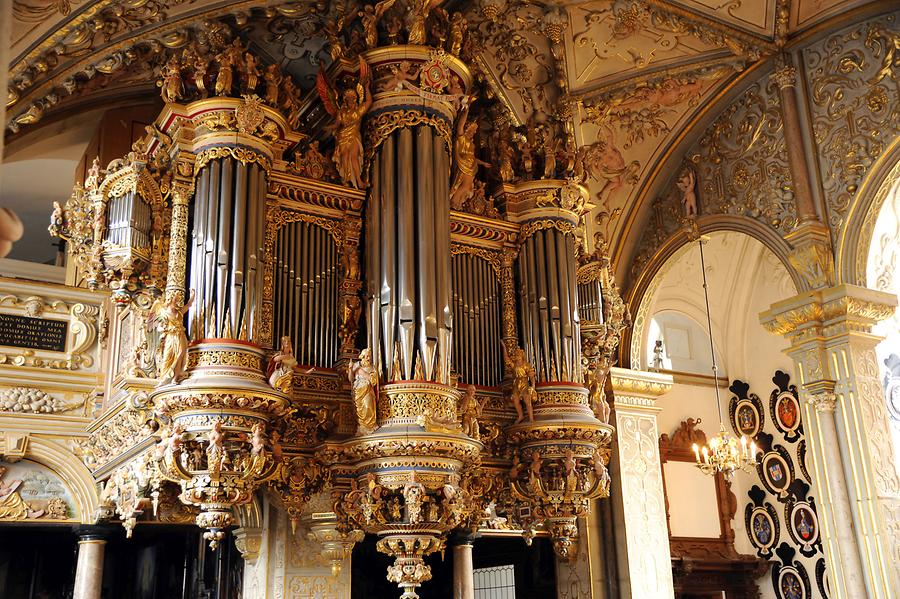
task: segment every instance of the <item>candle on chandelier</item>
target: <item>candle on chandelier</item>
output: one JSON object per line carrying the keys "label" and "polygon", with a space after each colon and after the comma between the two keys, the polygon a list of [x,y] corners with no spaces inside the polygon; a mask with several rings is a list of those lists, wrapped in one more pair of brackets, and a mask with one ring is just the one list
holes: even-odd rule
{"label": "candle on chandelier", "polygon": [[692,445],[693,452],[694,452],[697,463],[700,463],[700,454],[698,445],[696,443]]}

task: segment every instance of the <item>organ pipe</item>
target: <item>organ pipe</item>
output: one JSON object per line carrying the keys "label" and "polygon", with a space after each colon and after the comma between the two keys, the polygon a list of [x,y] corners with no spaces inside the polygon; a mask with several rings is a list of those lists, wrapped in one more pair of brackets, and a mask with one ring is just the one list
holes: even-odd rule
{"label": "organ pipe", "polygon": [[274,304],[276,308],[274,316],[274,330],[276,339],[285,334],[292,339],[295,356],[300,364],[329,368],[333,366],[338,356],[338,334],[339,320],[337,311],[339,279],[339,255],[337,246],[328,232],[318,226],[302,221],[287,223],[279,229],[274,246]]}
{"label": "organ pipe", "polygon": [[189,321],[193,338],[229,337],[251,340],[253,336],[256,308],[261,299],[263,270],[260,266],[260,241],[264,239],[265,211],[265,174],[257,163],[244,163],[227,157],[213,160],[198,172],[193,212],[193,229],[191,237],[189,283],[206,301],[192,308]]}
{"label": "organ pipe", "polygon": [[452,323],[449,248],[449,158],[446,146],[432,127],[421,125],[394,131],[386,137],[372,161],[372,186],[367,221],[367,260],[369,333],[384,381],[421,379],[447,384],[449,380]]}
{"label": "organ pipe", "polygon": [[500,315],[500,283],[491,264],[484,259],[465,253],[454,255],[451,260],[452,274],[452,296],[454,331],[452,344],[454,369],[459,376],[462,383],[484,386],[500,386],[503,374],[501,339],[502,335]]}

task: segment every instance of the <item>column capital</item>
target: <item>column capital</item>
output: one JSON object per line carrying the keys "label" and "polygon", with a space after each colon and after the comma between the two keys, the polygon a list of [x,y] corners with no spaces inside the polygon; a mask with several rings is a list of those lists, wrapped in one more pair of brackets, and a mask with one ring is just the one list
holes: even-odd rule
{"label": "column capital", "polygon": [[821,328],[841,323],[856,331],[868,332],[874,324],[891,316],[897,305],[897,297],[880,291],[847,284],[843,284],[834,287],[806,292],[772,305],[769,310],[760,315],[760,322],[770,333],[794,337],[805,330],[816,329],[818,337]]}
{"label": "column capital", "polygon": [[808,403],[815,408],[818,413],[833,412],[835,411],[837,400],[837,396],[831,392],[812,393],[807,399]]}
{"label": "column capital", "polygon": [[672,375],[614,367],[610,371],[609,376],[611,381],[616,408],[626,407],[646,411],[658,411],[661,409],[656,406],[656,400],[671,389],[674,383]]}
{"label": "column capital", "polygon": [[78,538],[78,543],[93,542],[105,543],[111,536],[120,532],[121,528],[117,526],[100,524],[95,525],[85,525],[76,527],[73,531]]}
{"label": "column capital", "polygon": [[796,80],[797,70],[793,65],[787,64],[782,64],[777,68],[776,68],[770,76],[770,79],[776,83],[780,89],[789,88],[794,88],[796,85]]}

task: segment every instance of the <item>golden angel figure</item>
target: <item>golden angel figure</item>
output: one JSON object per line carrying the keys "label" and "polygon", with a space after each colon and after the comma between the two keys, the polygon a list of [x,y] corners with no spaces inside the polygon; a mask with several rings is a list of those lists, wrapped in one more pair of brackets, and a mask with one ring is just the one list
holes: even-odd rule
{"label": "golden angel figure", "polygon": [[269,384],[275,389],[285,393],[292,393],[294,367],[298,364],[293,352],[292,343],[290,337],[286,336],[282,336],[280,349],[271,359],[268,366]]}
{"label": "golden angel figure", "polygon": [[469,108],[466,103],[460,114],[457,124],[456,138],[454,142],[454,156],[455,174],[451,188],[450,205],[452,210],[461,210],[473,193],[478,164],[489,166],[489,164],[477,159],[475,155],[475,143],[474,139],[478,126],[476,121],[468,122],[468,114]]}
{"label": "golden angel figure", "polygon": [[159,379],[159,385],[177,381],[182,377],[185,368],[188,340],[183,321],[184,317],[194,300],[194,294],[192,290],[189,299],[183,306],[179,305],[177,294],[172,294],[166,299],[157,299],[152,308],[152,321],[160,335],[160,340],[157,358],[157,375]]}
{"label": "golden angel figure", "polygon": [[[520,348],[514,349],[511,356],[507,351],[505,344],[501,343],[507,369],[513,376],[511,398],[517,413],[516,423],[523,421],[526,413],[529,422],[533,422],[533,402],[536,397],[536,376],[534,368],[527,361],[524,350]],[[523,403],[525,408],[523,415]]]}
{"label": "golden angel figure", "polygon": [[352,362],[348,369],[348,376],[352,389],[352,394],[357,416],[359,434],[368,434],[376,428],[376,404],[378,379],[376,371],[371,361],[371,350],[367,348],[360,353],[359,360]]}
{"label": "golden angel figure", "polygon": [[359,60],[360,70],[359,80],[356,86],[345,89],[339,99],[336,91],[326,77],[324,71],[320,71],[317,78],[317,89],[326,109],[335,121],[329,128],[334,131],[336,145],[333,159],[343,183],[362,189],[363,147],[361,129],[362,120],[371,107],[373,101],[370,89],[370,78],[369,67],[361,56]]}

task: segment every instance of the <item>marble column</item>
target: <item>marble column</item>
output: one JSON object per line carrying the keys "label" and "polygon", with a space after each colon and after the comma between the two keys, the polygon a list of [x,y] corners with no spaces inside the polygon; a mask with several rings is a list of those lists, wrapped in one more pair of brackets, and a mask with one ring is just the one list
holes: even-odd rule
{"label": "marble column", "polygon": [[612,480],[612,498],[617,542],[617,554],[620,596],[624,599],[670,599],[674,593],[664,491],[658,443],[657,413],[661,410],[656,404],[659,397],[671,389],[674,380],[668,375],[613,367],[610,372],[614,401],[613,406],[617,440],[610,463],[610,473]]}
{"label": "marble column", "polygon": [[87,532],[80,535],[78,543],[78,552],[73,599],[100,599],[102,590],[104,557],[106,541],[102,536],[96,533]]}
{"label": "marble column", "polygon": [[451,539],[453,559],[453,599],[474,599],[474,584],[473,551],[474,540],[470,535]]}
{"label": "marble column", "polygon": [[804,293],[776,304],[759,318],[769,332],[785,336],[791,343],[787,352],[794,362],[804,407],[806,437],[809,444],[818,510],[828,568],[832,599],[864,597],[893,597],[900,586],[900,479],[893,463],[894,454],[875,350],[880,338],[871,333],[873,325],[893,314],[896,304],[896,296],[850,285],[842,285]]}

